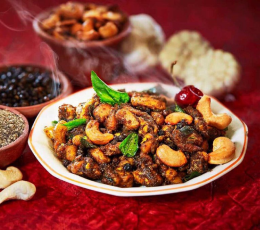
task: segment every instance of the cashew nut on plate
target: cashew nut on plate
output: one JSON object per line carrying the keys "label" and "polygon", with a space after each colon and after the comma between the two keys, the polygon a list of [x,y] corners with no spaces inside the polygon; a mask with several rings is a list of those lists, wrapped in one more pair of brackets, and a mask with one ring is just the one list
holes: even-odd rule
{"label": "cashew nut on plate", "polygon": [[137,72],[143,71],[148,67],[157,65],[159,60],[158,59],[158,55],[161,50],[164,43],[164,33],[162,29],[158,23],[154,19],[148,15],[144,14],[135,15],[130,17],[130,20],[132,28],[131,34],[124,40],[121,47],[121,51],[124,55],[126,66],[127,67],[132,70],[132,68]]}
{"label": "cashew nut on plate", "polygon": [[176,151],[172,149],[168,146],[164,144],[164,145],[159,146],[156,151],[156,154],[159,159],[166,165],[172,167],[180,167],[186,164],[187,163],[187,159],[183,152],[179,150],[180,151]]}
{"label": "cashew nut on plate", "polygon": [[213,164],[222,164],[226,163],[230,161],[234,158],[235,152],[235,146],[233,142],[228,138],[224,137],[217,137],[213,142],[213,152],[212,152],[208,154],[209,160],[208,158],[208,163]]}
{"label": "cashew nut on plate", "polygon": [[23,176],[21,172],[18,168],[10,166],[5,170],[0,170],[0,189],[3,189],[16,182],[22,180]]}
{"label": "cashew nut on plate", "polygon": [[114,136],[113,134],[108,133],[104,133],[100,132],[99,127],[99,122],[95,120],[89,121],[86,127],[86,134],[89,139],[89,140],[95,144],[100,145],[104,145],[108,143],[112,140],[113,140]]}
{"label": "cashew nut on plate", "polygon": [[25,181],[19,181],[15,183],[6,188],[1,192],[0,193],[0,204],[4,202],[5,201],[14,199],[21,200],[29,200],[33,197],[36,192],[36,188],[35,185],[29,182]]}
{"label": "cashew nut on plate", "polygon": [[183,120],[184,120],[189,124],[191,124],[193,120],[193,119],[190,115],[180,112],[174,112],[170,114],[166,117],[165,122],[168,124],[175,125]]}
{"label": "cashew nut on plate", "polygon": [[225,113],[216,115],[216,114],[213,113],[210,106],[211,104],[211,99],[209,96],[205,95],[199,100],[199,101],[196,108],[203,116],[204,120],[208,123],[208,125],[215,127],[222,130],[226,128],[231,123],[232,119],[229,115]]}

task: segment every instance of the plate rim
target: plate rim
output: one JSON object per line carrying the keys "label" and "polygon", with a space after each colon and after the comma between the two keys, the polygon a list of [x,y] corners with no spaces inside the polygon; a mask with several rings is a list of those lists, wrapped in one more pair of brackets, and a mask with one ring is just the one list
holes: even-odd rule
{"label": "plate rim", "polygon": [[[224,175],[240,164],[243,160],[246,152],[248,140],[248,129],[245,123],[235,114],[231,111],[224,105],[215,98],[211,96],[210,97],[218,102],[222,106],[230,112],[240,121],[243,126],[244,136],[244,140],[243,147],[237,159],[231,164],[216,174],[195,183],[187,185],[184,184],[183,186],[174,188],[175,187],[167,188],[166,186],[162,186],[152,187],[156,190],[135,191],[125,190],[118,190],[123,188],[118,188],[114,186],[110,186],[111,188],[97,186],[79,181],[73,179],[65,176],[55,170],[47,163],[41,158],[41,154],[39,154],[34,145],[32,139],[35,127],[39,119],[44,111],[54,104],[58,103],[58,102],[81,92],[92,88],[93,87],[88,87],[73,93],[64,98],[58,100],[49,104],[42,109],[36,118],[30,132],[28,140],[28,144],[31,150],[37,159],[44,168],[53,176],[68,183],[99,192],[112,195],[119,196],[143,196],[162,195],[171,193],[175,193],[189,191],[198,188],[207,184],[215,180]],[[111,84],[110,86],[118,85],[139,84],[162,84],[164,83],[152,82],[147,82],[145,83],[129,83]],[[86,181],[92,181],[86,178],[85,177]],[[175,88],[177,86],[171,85]],[[182,191],[175,191],[180,190]]]}

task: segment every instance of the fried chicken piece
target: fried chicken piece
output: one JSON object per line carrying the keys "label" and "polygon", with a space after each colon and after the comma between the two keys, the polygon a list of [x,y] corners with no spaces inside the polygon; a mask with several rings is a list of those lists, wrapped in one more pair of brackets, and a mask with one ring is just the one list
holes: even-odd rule
{"label": "fried chicken piece", "polygon": [[67,122],[63,120],[62,120],[55,126],[53,134],[54,140],[54,150],[56,151],[59,146],[59,145],[64,144],[66,143],[66,139],[67,127],[62,124],[66,123]]}
{"label": "fried chicken piece", "polygon": [[208,126],[204,119],[201,117],[196,117],[194,120],[194,126],[195,130],[196,130],[202,134],[205,138],[206,138],[210,137],[208,135]]}
{"label": "fried chicken piece", "polygon": [[144,137],[141,144],[140,149],[141,150],[141,154],[144,154],[155,153],[156,150],[159,145],[158,141],[155,136],[150,133],[147,133]]}
{"label": "fried chicken piece", "polygon": [[217,138],[217,137],[224,136],[225,136],[226,132],[225,130],[220,130],[214,127],[208,126],[207,128],[209,139],[209,140],[213,140]]}
{"label": "fried chicken piece", "polygon": [[134,162],[133,158],[126,158],[125,156],[121,156],[119,159],[120,161],[118,165],[115,170],[117,174],[118,174],[121,179],[121,180],[118,186],[121,187],[132,187],[134,182],[134,178],[132,172],[131,172],[133,168]]}
{"label": "fried chicken piece", "polygon": [[147,107],[153,110],[164,110],[166,107],[166,100],[161,97],[155,95],[151,95],[144,93],[134,93],[131,98],[131,104],[134,106],[140,106]]}
{"label": "fried chicken piece", "polygon": [[143,185],[148,187],[159,186],[163,183],[163,179],[156,170],[152,169],[149,167],[141,167],[143,168],[139,168],[135,171],[133,173],[135,183]]}
{"label": "fried chicken piece", "polygon": [[186,106],[188,107],[184,108],[184,111],[195,119],[197,117],[202,117],[202,114],[196,109],[191,106]]}
{"label": "fried chicken piece", "polygon": [[[182,151],[193,152],[201,151],[202,149],[201,147],[194,144],[195,143],[196,143],[193,139],[187,140],[187,136],[186,138],[180,131],[176,129],[177,130],[174,130],[172,134],[172,138],[176,146],[178,146]],[[201,137],[202,141],[201,142],[202,145],[203,140]],[[196,141],[198,141],[197,139]]]}
{"label": "fried chicken piece", "polygon": [[120,146],[121,142],[116,142],[118,143],[114,144],[109,143],[104,146],[102,146],[101,145],[100,150],[105,154],[103,155],[110,156],[121,154],[121,150],[119,148],[119,144]]}
{"label": "fried chicken piece", "polygon": [[159,112],[151,112],[151,115],[154,120],[158,126],[159,124],[160,126],[164,124],[164,120],[165,120],[163,115]]}
{"label": "fried chicken piece", "polygon": [[81,103],[77,106],[76,111],[77,118],[84,118],[88,120],[91,118],[92,114],[92,113],[94,109],[100,102],[99,103],[99,98],[96,96],[93,97],[86,102],[85,103]]}
{"label": "fried chicken piece", "polygon": [[202,152],[198,152],[191,154],[190,161],[190,167],[187,171],[188,174],[190,174],[195,171],[200,173],[204,173],[208,171],[208,167],[207,156],[204,155],[208,153]]}
{"label": "fried chicken piece", "polygon": [[112,107],[109,114],[107,119],[106,119],[104,124],[107,129],[111,131],[115,131],[117,129],[118,123],[115,115],[117,110],[115,107]]}
{"label": "fried chicken piece", "polygon": [[68,121],[75,119],[76,115],[76,108],[73,106],[68,104],[64,104],[60,106],[59,105],[58,114],[59,120],[63,120]]}
{"label": "fried chicken piece", "polygon": [[90,149],[89,152],[98,164],[108,163],[110,162],[110,158],[104,155],[104,154],[101,150],[100,148],[93,148],[95,149]]}
{"label": "fried chicken piece", "polygon": [[94,160],[92,158],[88,157],[87,156],[84,160],[83,169],[83,173],[85,177],[91,179],[96,180],[101,178],[102,174],[98,164],[94,162]]}
{"label": "fried chicken piece", "polygon": [[103,104],[99,104],[93,111],[94,118],[99,122],[101,123],[105,122],[105,121],[108,117],[110,113],[110,111],[112,107],[110,104],[109,104],[101,103]]}
{"label": "fried chicken piece", "polygon": [[105,165],[105,168],[103,169],[103,173],[101,181],[102,183],[115,186],[119,186],[120,182],[121,182],[121,178],[120,177],[115,171],[112,167],[111,165]]}

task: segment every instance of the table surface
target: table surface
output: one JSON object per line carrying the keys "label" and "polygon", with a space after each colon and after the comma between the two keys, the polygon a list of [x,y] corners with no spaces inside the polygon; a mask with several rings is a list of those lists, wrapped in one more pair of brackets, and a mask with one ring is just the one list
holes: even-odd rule
{"label": "table surface", "polygon": [[[260,229],[260,152],[258,147],[260,126],[260,48],[259,44],[260,38],[259,24],[260,20],[260,1],[176,1],[134,0],[106,1],[102,3],[117,4],[130,15],[144,13],[152,15],[163,28],[167,37],[179,30],[185,29],[196,30],[202,33],[216,49],[223,49],[235,55],[242,67],[242,80],[233,93],[225,97],[222,102],[243,120],[249,127],[249,140],[248,149],[244,161],[235,169],[212,183],[192,191],[182,193],[159,196],[128,198],[122,198],[99,193],[78,187],[59,180],[50,175],[40,164],[27,146],[23,154],[14,164],[22,170],[25,179],[35,184],[38,192],[30,202],[18,201],[10,201],[0,205],[0,229],[27,229],[31,228],[42,229],[151,229],[184,229],[188,228],[201,229]],[[0,64],[27,62],[46,65],[52,65],[55,58],[44,43],[34,34],[31,25],[31,21],[35,15],[43,9],[65,1],[46,0],[42,1],[26,0],[22,1],[14,0],[9,3],[1,1],[0,20]],[[156,72],[156,78],[160,80],[162,76]]]}

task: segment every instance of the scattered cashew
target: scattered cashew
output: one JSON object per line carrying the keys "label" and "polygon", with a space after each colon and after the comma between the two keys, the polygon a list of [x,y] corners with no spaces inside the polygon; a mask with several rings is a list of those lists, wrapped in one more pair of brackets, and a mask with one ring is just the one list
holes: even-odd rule
{"label": "scattered cashew", "polygon": [[116,112],[116,119],[126,127],[126,129],[131,130],[135,130],[139,128],[139,124],[140,125],[138,120],[132,112],[131,112],[126,108],[122,108]]}
{"label": "scattered cashew", "polygon": [[174,112],[170,114],[166,117],[165,122],[168,124],[175,125],[183,120],[184,120],[189,124],[191,124],[193,120],[193,119],[190,115],[180,112]]}
{"label": "scattered cashew", "polygon": [[108,22],[103,26],[98,29],[100,30],[98,30],[102,38],[109,38],[115,36],[118,32],[119,31],[116,25],[112,22]]}
{"label": "scattered cashew", "polygon": [[222,130],[224,129],[231,123],[232,119],[229,115],[225,113],[216,115],[212,112],[210,105],[211,103],[211,99],[209,96],[205,95],[199,100],[197,107],[195,108],[202,114],[204,119],[208,124],[209,125]]}
{"label": "scattered cashew", "polygon": [[95,144],[102,145],[104,145],[108,143],[112,140],[113,140],[114,136],[113,134],[105,133],[100,132],[99,127],[99,122],[95,120],[89,121],[86,127],[86,134],[87,136],[90,140],[92,142]]}
{"label": "scattered cashew", "polygon": [[176,151],[172,149],[168,146],[164,144],[164,145],[159,146],[156,151],[156,154],[161,161],[166,165],[172,167],[180,167],[186,164],[187,163],[187,159],[183,152],[181,151]]}
{"label": "scattered cashew", "polygon": [[25,181],[19,181],[15,183],[6,188],[1,192],[0,193],[0,204],[4,202],[5,201],[14,199],[23,200],[29,200],[33,197],[36,192],[36,187],[32,183]]}
{"label": "scattered cashew", "polygon": [[10,166],[5,170],[0,170],[0,189],[3,189],[16,182],[23,179],[22,178],[23,176],[21,172],[18,168]]}
{"label": "scattered cashew", "polygon": [[213,152],[209,153],[208,156],[208,163],[213,164],[222,164],[226,163],[230,161],[234,158],[235,153],[235,149],[236,149],[234,144],[229,138],[223,137],[217,137],[213,142]]}

